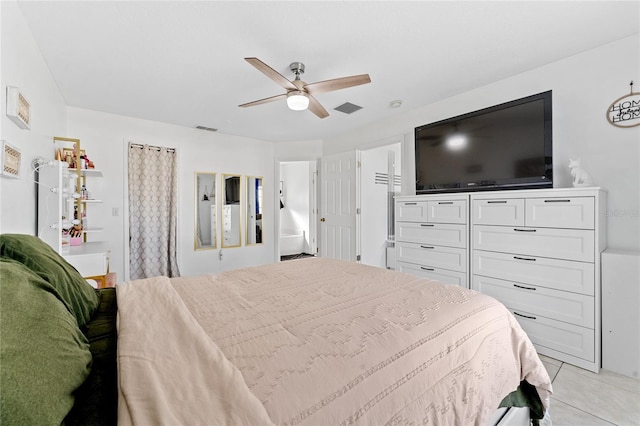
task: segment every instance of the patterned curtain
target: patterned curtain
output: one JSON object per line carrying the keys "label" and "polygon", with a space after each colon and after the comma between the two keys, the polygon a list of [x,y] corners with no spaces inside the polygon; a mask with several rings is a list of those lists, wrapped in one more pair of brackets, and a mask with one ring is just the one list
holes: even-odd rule
{"label": "patterned curtain", "polygon": [[128,179],[130,251],[130,280],[161,275],[171,277],[179,276],[176,253],[177,239],[177,165],[175,149],[134,144],[130,142],[128,158]]}

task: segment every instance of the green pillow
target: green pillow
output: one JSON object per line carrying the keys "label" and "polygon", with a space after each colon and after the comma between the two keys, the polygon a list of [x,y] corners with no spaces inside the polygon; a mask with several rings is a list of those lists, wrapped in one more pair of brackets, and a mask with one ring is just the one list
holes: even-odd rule
{"label": "green pillow", "polygon": [[18,425],[60,425],[74,403],[73,393],[84,381],[89,373],[92,359],[87,339],[80,330],[75,318],[57,297],[51,285],[20,263],[6,258],[0,258],[0,384],[0,403],[1,409],[0,422],[3,426]]}
{"label": "green pillow", "polygon": [[0,255],[18,261],[26,266],[50,284],[55,289],[55,293],[75,317],[79,326],[83,327],[87,324],[98,305],[99,301],[94,288],[85,281],[74,267],[65,260],[51,247],[38,237],[22,234],[1,234],[0,239]]}

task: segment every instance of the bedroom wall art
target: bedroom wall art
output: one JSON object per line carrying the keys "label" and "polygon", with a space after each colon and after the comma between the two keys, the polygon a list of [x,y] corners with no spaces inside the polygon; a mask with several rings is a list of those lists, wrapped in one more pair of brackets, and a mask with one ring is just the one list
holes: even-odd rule
{"label": "bedroom wall art", "polygon": [[633,80],[630,83],[630,93],[619,98],[612,102],[607,111],[607,119],[609,123],[615,126],[624,128],[633,127],[640,125],[640,92],[633,92]]}
{"label": "bedroom wall art", "polygon": [[31,118],[30,111],[30,104],[17,87],[11,86],[7,86],[6,92],[7,96],[6,115],[19,127],[23,129],[30,129]]}
{"label": "bedroom wall art", "polygon": [[2,169],[1,174],[3,177],[16,178],[20,178],[21,152],[17,148],[11,145],[3,139],[2,142],[2,152],[1,156],[2,162]]}

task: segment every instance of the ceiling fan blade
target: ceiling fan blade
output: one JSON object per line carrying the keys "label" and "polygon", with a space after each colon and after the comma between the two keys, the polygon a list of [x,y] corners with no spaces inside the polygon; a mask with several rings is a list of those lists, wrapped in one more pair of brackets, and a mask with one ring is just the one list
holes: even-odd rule
{"label": "ceiling fan blade", "polygon": [[361,75],[357,75],[346,77],[333,79],[309,84],[305,85],[304,88],[308,93],[313,94],[324,93],[364,84],[367,84],[371,82],[370,78],[368,74],[363,74]]}
{"label": "ceiling fan blade", "polygon": [[281,94],[274,96],[270,97],[239,105],[239,107],[248,107],[267,103],[275,101],[282,99],[286,99],[287,95],[288,94]]}
{"label": "ceiling fan blade", "polygon": [[290,90],[297,90],[298,88],[289,80],[272,68],[257,58],[253,57],[245,58],[245,60],[268,77],[284,88]]}
{"label": "ceiling fan blade", "polygon": [[308,109],[321,119],[325,118],[329,116],[329,114],[326,110],[313,96],[309,95],[307,95],[309,99],[309,105]]}

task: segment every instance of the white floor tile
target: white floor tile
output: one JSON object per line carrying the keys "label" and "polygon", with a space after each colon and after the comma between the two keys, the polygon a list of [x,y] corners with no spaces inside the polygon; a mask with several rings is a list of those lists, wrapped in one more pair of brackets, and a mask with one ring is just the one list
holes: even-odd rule
{"label": "white floor tile", "polygon": [[597,417],[577,409],[556,399],[552,398],[550,405],[550,415],[553,426],[612,426],[613,424]]}
{"label": "white floor tile", "polygon": [[555,379],[555,378],[561,367],[561,366],[544,359],[540,359],[545,367],[550,378],[552,383]]}
{"label": "white floor tile", "polygon": [[600,370],[599,374],[594,373],[568,364],[566,364],[562,367],[571,371],[591,378],[600,382],[616,386],[640,395],[640,381],[630,377],[606,370]]}
{"label": "white floor tile", "polygon": [[553,398],[584,412],[588,413],[617,425],[632,425],[636,426],[640,424],[640,395],[602,381],[597,378],[595,374],[590,375],[577,372],[570,366],[563,364],[553,383],[554,392]]}
{"label": "white floor tile", "polygon": [[550,357],[544,355],[538,354],[540,360],[546,363],[558,366],[559,368],[562,364],[562,361],[560,361]]}

